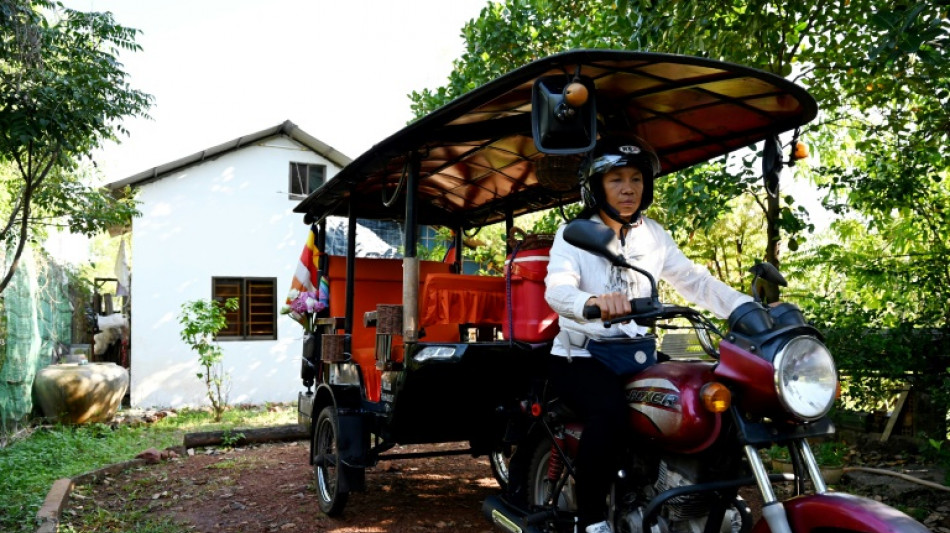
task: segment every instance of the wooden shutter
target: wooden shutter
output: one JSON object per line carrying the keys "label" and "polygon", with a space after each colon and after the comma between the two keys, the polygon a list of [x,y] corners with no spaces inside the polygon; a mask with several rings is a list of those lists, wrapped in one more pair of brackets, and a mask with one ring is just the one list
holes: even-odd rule
{"label": "wooden shutter", "polygon": [[238,337],[243,336],[244,327],[242,318],[243,314],[242,310],[243,306],[243,280],[240,278],[213,278],[213,296],[214,300],[222,303],[226,300],[232,298],[237,298],[240,306],[237,310],[226,312],[227,325],[225,329],[218,333],[218,337]]}
{"label": "wooden shutter", "polygon": [[246,284],[246,328],[245,335],[249,337],[259,337],[276,338],[276,284],[274,280],[268,279],[247,279]]}

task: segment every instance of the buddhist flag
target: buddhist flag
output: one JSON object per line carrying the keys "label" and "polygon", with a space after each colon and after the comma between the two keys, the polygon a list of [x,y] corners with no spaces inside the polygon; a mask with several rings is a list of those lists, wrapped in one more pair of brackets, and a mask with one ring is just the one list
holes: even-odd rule
{"label": "buddhist flag", "polygon": [[291,289],[287,298],[288,305],[302,293],[315,293],[318,301],[324,304],[322,308],[326,309],[329,305],[329,289],[327,279],[319,273],[319,259],[322,253],[317,246],[319,229],[314,223],[311,227],[306,244],[300,256],[292,282]]}

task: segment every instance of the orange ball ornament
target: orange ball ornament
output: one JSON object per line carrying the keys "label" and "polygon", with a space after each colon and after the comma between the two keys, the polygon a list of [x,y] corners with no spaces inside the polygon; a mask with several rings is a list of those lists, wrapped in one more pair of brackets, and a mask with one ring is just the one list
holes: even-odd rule
{"label": "orange ball ornament", "polygon": [[578,82],[574,82],[565,87],[564,94],[565,102],[572,107],[579,107],[583,105],[587,102],[589,96],[589,92],[586,86]]}
{"label": "orange ball ornament", "polygon": [[799,141],[800,142],[796,142],[795,148],[793,153],[794,159],[799,160],[804,159],[808,157],[809,153],[807,145]]}

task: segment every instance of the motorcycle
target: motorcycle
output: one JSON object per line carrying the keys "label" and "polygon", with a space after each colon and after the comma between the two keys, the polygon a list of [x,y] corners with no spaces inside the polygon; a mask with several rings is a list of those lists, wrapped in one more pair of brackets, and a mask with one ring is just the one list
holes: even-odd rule
{"label": "motorcycle", "polygon": [[[712,532],[798,533],[810,531],[925,532],[929,529],[901,512],[873,500],[828,490],[808,441],[833,436],[834,427],[828,416],[836,397],[838,382],[834,361],[819,332],[806,322],[799,308],[788,302],[766,307],[752,290],[754,301],[740,305],[729,318],[725,335],[693,308],[659,303],[654,279],[607,248],[614,234],[606,227],[582,219],[569,223],[563,235],[569,243],[610,260],[615,266],[632,269],[647,277],[654,288],[652,297],[631,300],[632,313],[604,324],[633,320],[644,326],[676,318],[687,318],[712,361],[663,361],[626,378],[625,389],[629,412],[628,441],[607,503],[612,531],[625,533]],[[565,405],[545,394],[542,386],[540,392],[519,402],[520,418],[513,416],[513,425],[521,428],[509,466],[508,494],[487,498],[482,511],[496,525],[509,532],[575,531],[576,495],[572,469],[584,427]],[[769,474],[758,451],[776,444],[789,448],[794,474]],[[787,282],[771,264],[761,263],[752,268],[754,288],[758,279],[784,286]],[[761,520],[756,521],[738,490],[754,486],[762,500]],[[792,483],[794,497],[780,501],[772,484],[777,482]],[[586,318],[600,317],[599,308],[584,309]],[[716,351],[710,333],[722,338]]]}

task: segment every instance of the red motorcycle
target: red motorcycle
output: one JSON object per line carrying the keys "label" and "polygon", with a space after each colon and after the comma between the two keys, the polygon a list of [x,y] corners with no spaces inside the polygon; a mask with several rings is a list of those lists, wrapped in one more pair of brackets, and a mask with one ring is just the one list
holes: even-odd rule
{"label": "red motorcycle", "polygon": [[[728,532],[784,533],[817,531],[894,532],[925,532],[929,529],[897,510],[865,498],[829,491],[807,440],[834,435],[834,427],[827,416],[835,400],[838,383],[834,361],[816,329],[807,324],[798,308],[788,302],[766,308],[759,300],[740,305],[729,318],[725,336],[693,308],[661,304],[655,296],[631,301],[633,313],[607,323],[635,320],[639,324],[656,326],[658,322],[676,318],[688,319],[712,361],[663,361],[626,379],[626,397],[629,407],[629,442],[609,498],[609,520],[615,533],[676,532],[703,533]],[[509,464],[508,484],[522,486],[527,502],[504,496],[487,498],[483,510],[488,518],[507,531],[574,531],[575,495],[572,466],[584,428],[556,398],[548,398],[542,391],[521,401],[510,425],[513,434],[523,435],[512,443],[517,451]],[[563,235],[569,243],[610,260],[617,266],[634,269],[655,285],[651,276],[608,250],[613,235],[609,228],[581,219],[568,225]],[[758,452],[775,444],[788,447],[795,474],[769,474]],[[738,491],[747,486],[756,486],[763,503],[760,520],[756,521]],[[751,270],[755,277],[785,286],[782,276],[771,264],[761,263]],[[773,489],[773,482],[793,483],[796,496],[780,502]],[[588,319],[601,316],[598,307],[584,309]],[[709,333],[721,336],[718,352],[711,344]]]}

